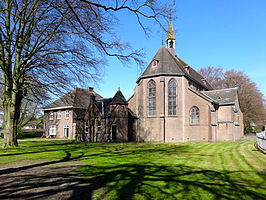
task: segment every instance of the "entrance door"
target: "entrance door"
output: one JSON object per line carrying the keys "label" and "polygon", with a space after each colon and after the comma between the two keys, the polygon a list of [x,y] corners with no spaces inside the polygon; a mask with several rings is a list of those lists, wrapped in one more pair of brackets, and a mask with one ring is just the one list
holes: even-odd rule
{"label": "entrance door", "polygon": [[111,128],[112,134],[112,141],[117,140],[117,127],[114,123]]}
{"label": "entrance door", "polygon": [[64,126],[64,138],[69,138],[69,126]]}

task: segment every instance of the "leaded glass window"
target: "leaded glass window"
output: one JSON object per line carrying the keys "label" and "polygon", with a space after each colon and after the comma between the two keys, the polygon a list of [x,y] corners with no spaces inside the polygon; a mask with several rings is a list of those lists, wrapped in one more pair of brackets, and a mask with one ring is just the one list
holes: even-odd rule
{"label": "leaded glass window", "polygon": [[176,98],[177,94],[176,89],[176,83],[175,79],[171,79],[168,83],[168,114],[171,115],[176,115]]}
{"label": "leaded glass window", "polygon": [[148,116],[155,116],[156,114],[156,85],[154,80],[150,80],[148,83]]}
{"label": "leaded glass window", "polygon": [[193,106],[190,111],[190,124],[195,125],[199,124],[199,108],[195,106]]}

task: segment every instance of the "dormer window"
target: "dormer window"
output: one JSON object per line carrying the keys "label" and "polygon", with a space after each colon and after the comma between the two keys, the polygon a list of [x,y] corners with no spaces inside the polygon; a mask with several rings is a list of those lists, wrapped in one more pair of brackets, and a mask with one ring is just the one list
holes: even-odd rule
{"label": "dormer window", "polygon": [[152,66],[155,67],[157,66],[158,62],[158,60],[154,59],[152,62]]}

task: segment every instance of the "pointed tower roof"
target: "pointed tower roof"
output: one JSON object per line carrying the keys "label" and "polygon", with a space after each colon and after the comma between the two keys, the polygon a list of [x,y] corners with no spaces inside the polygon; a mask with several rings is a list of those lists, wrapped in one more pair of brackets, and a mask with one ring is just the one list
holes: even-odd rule
{"label": "pointed tower roof", "polygon": [[120,90],[119,88],[118,90],[110,103],[110,105],[118,104],[119,105],[128,105],[128,103],[124,96]]}
{"label": "pointed tower roof", "polygon": [[175,37],[173,28],[172,21],[170,20],[167,34],[167,38],[166,41],[170,39],[175,40]]}

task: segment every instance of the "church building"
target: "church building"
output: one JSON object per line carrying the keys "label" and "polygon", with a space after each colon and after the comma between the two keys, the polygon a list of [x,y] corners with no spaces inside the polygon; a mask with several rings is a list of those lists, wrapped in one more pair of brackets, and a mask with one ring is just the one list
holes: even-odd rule
{"label": "church building", "polygon": [[142,75],[136,81],[137,84],[134,90],[134,94],[129,98],[129,108],[138,116],[136,137],[137,141],[166,142],[210,141],[235,141],[243,138],[243,116],[239,106],[237,88],[233,88],[213,90],[207,80],[181,59],[175,55],[175,37],[172,24],[170,20],[166,42],[166,47],[162,45]]}
{"label": "church building", "polygon": [[81,141],[86,140],[92,142],[127,142],[131,141],[164,142],[215,141],[235,141],[243,138],[243,115],[239,107],[238,94],[238,88],[231,88],[216,90],[213,89],[206,79],[185,62],[175,55],[175,38],[172,23],[170,20],[166,42],[166,46],[161,46],[143,73],[137,80],[133,95],[127,101],[120,90],[111,98],[104,98],[95,92],[93,88],[83,89],[76,88],[54,102],[43,108],[44,112],[45,137],[72,138]]}

